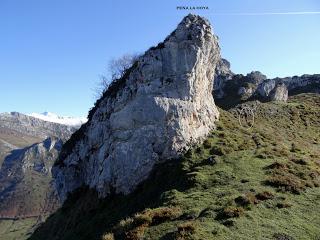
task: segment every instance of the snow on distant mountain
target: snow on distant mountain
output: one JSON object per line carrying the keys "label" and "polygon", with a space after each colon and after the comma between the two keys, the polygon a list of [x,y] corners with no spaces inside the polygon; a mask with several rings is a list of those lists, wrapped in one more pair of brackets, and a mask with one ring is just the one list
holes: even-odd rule
{"label": "snow on distant mountain", "polygon": [[63,116],[59,116],[56,114],[49,112],[45,112],[41,113],[32,113],[27,115],[46,121],[63,124],[66,125],[76,127],[78,127],[87,121],[88,120],[84,117],[75,117]]}

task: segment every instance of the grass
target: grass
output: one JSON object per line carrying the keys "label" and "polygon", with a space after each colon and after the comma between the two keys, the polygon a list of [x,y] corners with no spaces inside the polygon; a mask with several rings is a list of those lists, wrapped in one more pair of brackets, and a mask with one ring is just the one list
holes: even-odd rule
{"label": "grass", "polygon": [[31,234],[33,230],[33,228],[37,221],[37,218],[25,218],[27,219],[11,220],[0,220],[0,239],[7,240],[13,239],[19,240],[28,238]]}
{"label": "grass", "polygon": [[255,124],[250,130],[239,126],[236,109],[220,110],[221,116],[216,128],[202,145],[195,146],[179,159],[168,161],[157,166],[148,179],[140,185],[136,191],[126,196],[116,195],[99,200],[95,192],[86,188],[80,189],[69,197],[62,208],[49,218],[33,235],[30,239],[157,239],[165,240],[174,239],[317,239],[320,235],[320,216],[315,209],[319,209],[320,195],[319,181],[320,161],[320,96],[315,94],[305,94],[291,97],[287,103],[259,103],[255,115]]}

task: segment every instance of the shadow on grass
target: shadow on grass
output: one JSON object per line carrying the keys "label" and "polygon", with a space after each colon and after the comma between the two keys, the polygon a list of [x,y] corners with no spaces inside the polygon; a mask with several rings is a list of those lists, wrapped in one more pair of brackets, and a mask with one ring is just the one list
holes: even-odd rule
{"label": "shadow on grass", "polygon": [[71,194],[60,209],[46,220],[34,233],[29,239],[44,239],[48,240],[53,239],[100,239],[103,233],[111,231],[114,226],[121,220],[129,216],[146,208],[153,208],[161,206],[166,199],[162,196],[164,192],[175,189],[179,191],[184,191],[193,184],[186,178],[186,173],[183,169],[183,161],[180,159],[175,159],[156,165],[149,178],[139,185],[137,189],[132,193],[126,196],[113,194],[105,199],[99,199],[97,192],[86,187],[77,190]]}

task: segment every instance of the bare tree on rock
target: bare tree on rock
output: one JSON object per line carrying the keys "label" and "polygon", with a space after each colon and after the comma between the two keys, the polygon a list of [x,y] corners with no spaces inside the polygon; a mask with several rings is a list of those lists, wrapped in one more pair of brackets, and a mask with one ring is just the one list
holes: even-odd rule
{"label": "bare tree on rock", "polygon": [[94,90],[94,95],[96,99],[100,98],[112,82],[117,80],[121,78],[125,73],[133,64],[138,58],[140,54],[125,54],[120,57],[109,60],[107,67],[107,75],[101,75],[96,87]]}

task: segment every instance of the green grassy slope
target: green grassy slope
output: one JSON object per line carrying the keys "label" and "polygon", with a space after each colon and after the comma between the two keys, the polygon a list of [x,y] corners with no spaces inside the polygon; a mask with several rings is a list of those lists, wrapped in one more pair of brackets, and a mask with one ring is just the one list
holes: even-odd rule
{"label": "green grassy slope", "polygon": [[11,239],[14,240],[18,240],[27,239],[31,234],[34,229],[35,224],[37,223],[37,218],[25,218],[27,219],[11,220],[0,220],[0,239],[3,240],[7,240]]}
{"label": "green grassy slope", "polygon": [[25,135],[11,129],[0,127],[0,169],[3,162],[6,156],[8,156],[13,149],[14,148],[23,148],[29,146],[33,144],[41,141],[41,138],[33,137],[34,136]]}
{"label": "green grassy slope", "polygon": [[81,189],[70,196],[62,208],[49,218],[33,235],[30,239],[163,239],[312,239],[320,239],[320,215],[318,210],[320,205],[320,96],[315,94],[305,94],[291,97],[287,103],[260,103],[256,105],[254,126],[248,130],[239,124],[236,109],[220,110],[221,117],[216,129],[203,144],[194,147],[180,159],[169,161],[157,166],[149,179],[139,186],[135,192],[127,196],[114,196],[99,201],[95,192],[87,189]]}

